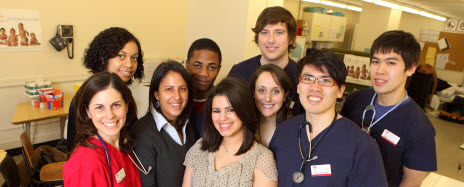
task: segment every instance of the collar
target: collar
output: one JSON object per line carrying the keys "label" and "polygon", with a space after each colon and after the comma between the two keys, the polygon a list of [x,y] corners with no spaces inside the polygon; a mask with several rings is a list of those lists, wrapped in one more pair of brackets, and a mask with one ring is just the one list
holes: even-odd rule
{"label": "collar", "polygon": [[[166,119],[161,113],[157,112],[157,111],[153,106],[152,109],[152,114],[154,118],[156,125],[157,128],[159,132],[160,132],[162,128],[166,128],[167,125],[170,125],[168,121]],[[186,125],[187,124],[189,120],[187,118],[187,120],[183,126],[182,129],[182,131],[185,131]]]}

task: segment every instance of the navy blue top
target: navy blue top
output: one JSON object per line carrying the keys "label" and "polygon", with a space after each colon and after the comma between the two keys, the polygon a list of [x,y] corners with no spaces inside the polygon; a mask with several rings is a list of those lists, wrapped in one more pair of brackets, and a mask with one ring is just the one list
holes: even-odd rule
{"label": "navy blue top", "polygon": [[189,123],[194,127],[194,129],[196,136],[196,140],[202,137],[202,132],[204,124],[205,113],[205,109],[203,108],[200,113],[201,114],[198,114],[196,109],[193,106],[192,109],[189,119]]}
{"label": "navy blue top", "polygon": [[[312,152],[311,158],[317,155],[317,159],[306,163],[304,167],[304,181],[299,184],[293,183],[293,174],[298,171],[303,160],[299,151],[298,136],[299,127],[305,122],[305,113],[284,122],[278,126],[268,148],[274,152],[276,159],[278,174],[278,184],[280,187],[293,186],[374,186],[387,186],[387,182],[383,165],[379,150],[375,141],[359,128],[351,121],[345,118],[337,119],[334,123],[332,128],[326,133]],[[312,176],[311,166],[323,165],[330,164],[331,172],[331,176]],[[308,155],[309,143],[305,127],[301,132],[301,147],[305,157]],[[312,141],[313,146],[329,128],[327,128],[317,135]]]}
{"label": "navy blue top", "polygon": [[[411,99],[410,102],[404,103],[388,114],[375,125],[371,129],[371,136],[376,139],[380,149],[385,167],[389,186],[398,186],[401,182],[403,178],[403,165],[410,169],[422,171],[437,171],[436,149],[434,135],[435,137],[435,129],[420,107]],[[342,115],[352,120],[361,127],[362,114],[366,106],[369,105],[374,94],[374,89],[367,89],[354,92],[348,96],[341,111]],[[400,138],[396,146],[380,136],[386,129]],[[370,112],[365,118],[364,124],[369,125],[371,117]]]}
{"label": "navy blue top", "polygon": [[[249,84],[254,73],[261,65],[260,59],[262,55],[258,55],[254,57],[234,65],[229,72],[228,77],[234,77],[238,78],[242,80],[247,84]],[[283,69],[287,74],[292,84],[293,88],[293,97],[294,105],[291,113],[295,116],[304,113],[304,109],[300,103],[299,98],[297,92],[297,88],[298,80],[297,82],[298,75],[296,75],[297,67],[297,63],[289,58],[289,61],[286,67]]]}

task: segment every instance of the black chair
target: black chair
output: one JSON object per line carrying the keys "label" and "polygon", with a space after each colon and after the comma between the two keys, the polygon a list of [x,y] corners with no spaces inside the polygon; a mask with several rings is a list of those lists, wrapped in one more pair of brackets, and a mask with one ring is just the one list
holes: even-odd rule
{"label": "black chair", "polygon": [[14,160],[11,156],[7,155],[1,160],[0,167],[0,172],[4,179],[5,179],[5,183],[1,186],[4,187],[19,187],[20,185],[20,177],[18,168]]}

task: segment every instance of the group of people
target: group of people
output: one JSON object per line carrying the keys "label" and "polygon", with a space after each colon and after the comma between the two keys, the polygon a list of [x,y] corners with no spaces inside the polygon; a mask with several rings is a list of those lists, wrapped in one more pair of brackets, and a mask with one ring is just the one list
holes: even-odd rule
{"label": "group of people", "polygon": [[[373,88],[352,93],[348,96],[340,113],[335,108],[337,99],[343,97],[347,70],[342,60],[332,51],[314,49],[297,63],[288,57],[296,37],[296,21],[289,11],[281,7],[268,7],[261,13],[253,29],[255,40],[262,54],[234,65],[225,79],[214,85],[215,80],[221,68],[222,56],[219,47],[214,41],[204,38],[196,40],[189,48],[185,65],[171,61],[160,63],[153,74],[149,90],[149,109],[137,108],[130,90],[127,86],[143,77],[143,54],[139,41],[129,32],[122,28],[109,28],[98,34],[85,52],[84,65],[94,74],[84,82],[71,103],[68,126],[68,150],[71,155],[63,170],[64,186],[312,186],[419,186],[427,173],[437,169],[433,126],[414,101],[408,97],[405,87],[408,77],[414,73],[420,53],[420,46],[411,34],[401,31],[387,31],[377,38],[372,45],[370,75]],[[137,110],[148,110],[143,118],[137,119]]]}

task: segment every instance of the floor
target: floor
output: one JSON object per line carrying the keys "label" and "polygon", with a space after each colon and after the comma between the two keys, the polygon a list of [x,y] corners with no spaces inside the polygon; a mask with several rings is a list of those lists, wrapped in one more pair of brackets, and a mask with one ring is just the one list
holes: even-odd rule
{"label": "floor", "polygon": [[[464,161],[464,149],[459,148],[464,142],[464,124],[458,124],[442,120],[438,118],[428,114],[429,118],[434,126],[436,130],[436,143],[437,153],[438,171],[434,172],[435,173],[464,183],[464,164],[462,169],[458,171],[458,161]],[[425,180],[422,186],[437,186],[430,184],[432,180]],[[23,159],[21,155],[13,157],[18,162]],[[2,177],[0,177],[0,187],[4,181]],[[434,178],[437,175],[433,175]]]}

